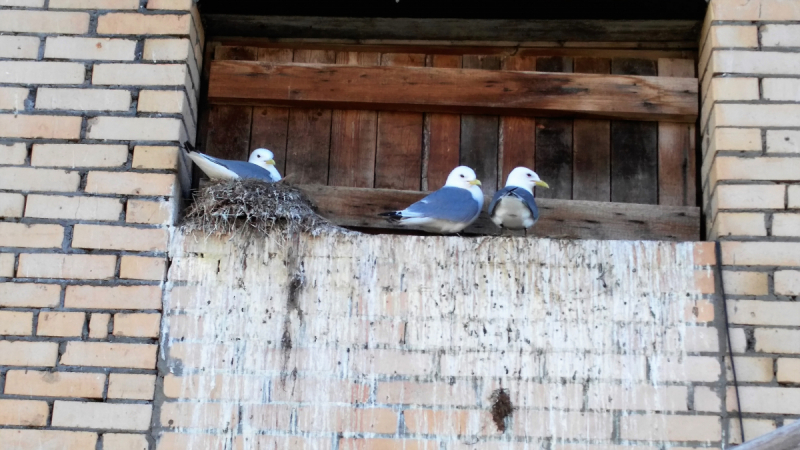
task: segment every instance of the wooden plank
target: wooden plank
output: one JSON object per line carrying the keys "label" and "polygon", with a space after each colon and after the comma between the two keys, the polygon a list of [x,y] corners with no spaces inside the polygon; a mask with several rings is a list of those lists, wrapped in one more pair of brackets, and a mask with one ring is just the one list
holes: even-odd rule
{"label": "wooden plank", "polygon": [[205,145],[204,152],[215,157],[234,160],[247,160],[250,152],[249,142],[252,116],[252,108],[248,107],[224,105],[212,105],[209,116],[207,139]]}
{"label": "wooden plank", "polygon": [[[685,241],[695,241],[700,239],[700,210],[696,207],[676,207],[565,200],[537,199],[541,214],[540,219],[529,234],[533,236],[576,239],[672,240]],[[388,229],[406,229],[389,223],[377,214],[387,211],[401,209],[425,196],[425,192],[305,185],[300,187],[318,208],[320,214],[340,226]],[[484,211],[476,222],[465,230],[463,234],[481,234],[498,235],[501,231],[490,220]],[[491,199],[487,196],[484,205],[485,209]]]}
{"label": "wooden plank", "polygon": [[[210,113],[211,107],[209,103],[207,93],[208,89],[211,63],[215,50],[218,45],[217,42],[212,41],[207,43],[203,51],[203,65],[201,75],[201,81],[199,102],[198,109],[198,132],[197,147],[200,149],[205,149],[208,135],[208,126],[210,119]],[[193,176],[193,188],[196,188],[197,176]]]}
{"label": "wooden plank", "polygon": [[[536,153],[535,157],[537,174],[550,185],[550,189],[536,189],[536,195],[541,198],[555,198],[568,199],[572,198],[572,143],[573,119],[557,119],[539,118],[536,124]],[[572,72],[572,58],[559,57],[536,58],[536,70],[543,72]]]}
{"label": "wooden plank", "polygon": [[[285,174],[286,164],[286,151],[288,136],[289,109],[274,107],[254,107],[253,114],[250,143],[252,149],[259,148],[266,148],[272,151],[275,156],[276,167],[281,174]],[[258,52],[258,61],[277,63],[286,63],[293,61],[293,49],[268,49],[260,48]]]}
{"label": "wooden plank", "polygon": [[[612,201],[616,202],[650,204],[658,204],[658,126],[654,122],[613,121],[611,127],[611,143],[612,147],[611,166]],[[621,59],[613,59],[612,64],[612,74],[649,75],[657,75],[656,60]]]}
{"label": "wooden plank", "polygon": [[543,42],[471,41],[466,43],[461,41],[435,41],[413,40],[406,41],[388,40],[349,41],[338,39],[292,39],[225,36],[216,36],[214,41],[225,45],[256,46],[267,48],[278,48],[332,50],[338,52],[418,53],[460,56],[466,54],[509,56],[513,55],[534,57],[541,56],[561,56],[609,58],[621,58],[625,57],[643,59],[673,58],[680,59],[691,59],[697,57],[697,40],[671,43],[621,42]]}
{"label": "wooden plank", "polygon": [[[610,201],[611,194],[610,177],[610,121],[606,120],[576,119],[573,126],[573,200]],[[583,73],[607,74],[611,72],[611,60],[606,58],[582,58],[574,58],[574,71]]]}
{"label": "wooden plank", "polygon": [[613,121],[611,127],[612,158],[611,169],[611,199],[615,202],[651,204],[658,204],[657,190],[658,124],[651,122]]}
{"label": "wooden plank", "polygon": [[[381,188],[418,190],[421,188],[422,166],[423,114],[415,113],[381,111],[378,115],[378,129],[375,174],[375,187]],[[387,66],[378,69],[389,69],[388,73],[402,69],[396,66],[425,66],[425,54],[383,54],[381,58],[381,66]]]}
{"label": "wooden plank", "polygon": [[[292,108],[289,113],[287,148],[286,176],[291,176],[292,183],[328,184],[328,170],[331,130],[331,109],[310,109]],[[312,50],[295,50],[294,55],[294,63],[316,63],[331,64],[335,63],[335,53],[330,51]]]}
{"label": "wooden plank", "polygon": [[[664,122],[660,122],[658,130],[658,190],[659,196],[658,203],[665,205],[696,205],[696,187],[697,179],[696,172],[695,125]],[[663,59],[658,59],[658,75],[665,77],[695,77],[695,64],[693,60],[677,59]]]}
{"label": "wooden plank", "polygon": [[[332,116],[329,184],[336,186],[365,187],[373,187],[375,178],[375,169],[377,126],[377,112],[365,110],[334,110]],[[380,53],[366,53],[345,52],[336,54],[336,64],[355,65],[380,65]]]}
{"label": "wooden plank", "polygon": [[[252,107],[227,105],[212,105],[209,112],[208,123],[208,131],[204,149],[207,154],[227,159],[242,160],[247,160],[250,152],[250,132],[252,117]],[[215,46],[214,51],[214,60],[257,60],[258,48],[252,47]]]}
{"label": "wooden plank", "polygon": [[[426,158],[423,162],[424,169],[423,189],[432,191],[440,188],[444,185],[449,174],[459,163],[461,116],[454,114],[445,114],[431,113],[425,115],[425,152]],[[444,68],[462,68],[462,57],[458,55],[432,55],[428,57],[430,66]]]}
{"label": "wooden plank", "polygon": [[215,48],[214,60],[236,60],[253,61],[258,60],[259,49],[257,47],[249,46],[228,46],[220,45]]}
{"label": "wooden plank", "polygon": [[[481,115],[462,115],[461,122],[460,163],[474,169],[478,178],[483,183],[482,189],[491,196],[496,192],[498,183],[499,116]],[[467,68],[498,71],[501,67],[501,60],[498,56],[465,55],[462,62],[463,67]]]}
{"label": "wooden plank", "polygon": [[695,121],[697,114],[697,83],[694,79],[584,74],[565,74],[424,67],[379,67],[341,66],[325,64],[281,65],[240,61],[213,61],[211,70],[209,97],[212,103],[263,105],[283,105],[351,109],[532,116],[545,115],[646,120]]}
{"label": "wooden plank", "polygon": [[[503,116],[500,120],[500,141],[499,145],[500,161],[500,176],[499,185],[504,186],[510,172],[516,167],[522,166],[535,170],[535,150],[536,122],[534,118],[514,116]],[[503,70],[520,71],[536,71],[536,58],[528,56],[511,56],[503,60]]]}
{"label": "wooden plank", "polygon": [[482,41],[564,41],[655,42],[697,41],[702,22],[691,20],[525,20],[445,19],[409,18],[273,16],[208,14],[204,16],[207,36],[230,36],[275,38],[342,39],[361,41],[368,39],[409,40]]}
{"label": "wooden plank", "polygon": [[258,148],[266,148],[273,152],[277,170],[282,174],[286,174],[286,151],[288,138],[289,108],[265,107],[254,107],[253,112],[250,144],[251,150]]}

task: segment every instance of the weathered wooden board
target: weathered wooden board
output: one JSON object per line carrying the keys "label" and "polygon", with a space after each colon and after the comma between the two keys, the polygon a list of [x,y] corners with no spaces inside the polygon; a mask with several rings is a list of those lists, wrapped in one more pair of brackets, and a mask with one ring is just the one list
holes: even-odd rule
{"label": "weathered wooden board", "polygon": [[[288,138],[289,108],[273,107],[254,107],[250,142],[251,150],[258,148],[266,148],[272,151],[275,157],[276,167],[281,174],[285,174],[286,164],[286,151]],[[293,49],[258,49],[258,60],[273,63],[287,63],[293,61]]]}
{"label": "weathered wooden board", "polygon": [[[533,236],[578,239],[609,239],[693,241],[700,239],[700,210],[696,207],[676,207],[546,199],[536,199],[542,215],[529,234]],[[428,194],[424,192],[305,185],[300,187],[317,207],[320,214],[340,226],[388,229],[406,229],[388,222],[377,214],[388,211],[402,209]],[[499,235],[502,231],[494,225],[484,211],[476,222],[465,230],[463,234],[476,234]],[[484,207],[488,206],[490,198],[486,197]]]}
{"label": "weathered wooden board", "polygon": [[[510,172],[516,167],[520,166],[535,170],[535,153],[536,119],[528,117],[505,116],[501,118],[499,151],[501,155],[501,174],[500,185],[504,186]],[[536,58],[528,56],[513,56],[503,60],[503,69],[514,71],[536,71]]]}
{"label": "weathered wooden board", "polygon": [[[650,122],[613,121],[611,127],[611,181],[612,191],[611,200],[615,202],[651,204],[658,204],[658,124]],[[612,73],[630,75],[657,75],[656,61],[640,59],[613,59],[612,64]]]}
{"label": "weathered wooden board", "polygon": [[[440,188],[444,185],[449,174],[459,163],[461,117],[456,114],[448,114],[430,113],[425,115],[425,138],[427,162],[425,177],[428,185],[422,187],[432,191]],[[462,57],[458,55],[431,55],[428,59],[428,65],[433,67],[448,68],[462,68]]]}
{"label": "weathered wooden board", "polygon": [[[286,176],[291,175],[294,183],[305,183],[328,184],[328,169],[331,132],[331,110],[324,108],[291,108],[289,115],[286,170]],[[322,63],[331,64],[335,63],[335,53],[331,51],[313,50],[295,50],[294,55],[294,61],[300,63]]]}
{"label": "weathered wooden board", "polygon": [[[478,179],[482,181],[484,191],[492,196],[497,189],[497,174],[499,139],[499,117],[487,115],[462,115],[461,122],[460,164],[473,168],[476,172]],[[464,55],[462,67],[467,68],[495,71],[501,69],[500,57],[490,56]]]}
{"label": "weathered wooden board", "polygon": [[253,108],[233,105],[211,105],[208,122],[208,132],[204,151],[209,155],[225,159],[240,160],[247,160],[250,152],[249,143]]}
{"label": "weathered wooden board", "polygon": [[[573,200],[610,201],[610,120],[575,119],[573,127]],[[582,57],[574,59],[574,72],[579,73],[587,73],[606,74],[611,73],[611,60],[607,58]]]}
{"label": "weathered wooden board", "polygon": [[[375,187],[397,189],[413,189],[417,190],[421,188],[422,163],[423,115],[419,113],[407,112],[381,111],[378,115],[378,128],[375,175]],[[425,65],[425,54],[382,54],[380,64],[391,71],[400,70],[404,67],[420,67]]]}
{"label": "weathered wooden board", "polygon": [[288,38],[251,38],[232,36],[214,36],[212,43],[234,46],[240,45],[273,48],[332,50],[338,52],[416,53],[424,53],[430,55],[495,55],[503,57],[520,56],[528,57],[549,56],[563,56],[584,57],[588,55],[599,58],[646,58],[653,59],[664,58],[691,59],[697,57],[697,41],[658,43],[634,42],[535,42],[459,41],[433,41],[415,40],[407,41],[385,40],[374,40],[354,42],[332,39],[305,40]]}
{"label": "weathered wooden board", "polygon": [[[208,123],[208,134],[204,142],[205,153],[225,159],[246,160],[249,156],[250,148],[250,132],[253,108],[248,106],[222,105],[212,105],[209,110]],[[258,48],[245,46],[215,46],[213,55],[216,60],[256,61],[258,56]]]}
{"label": "weathered wooden board", "polygon": [[[375,178],[376,139],[377,133],[377,112],[365,110],[334,110],[332,114],[329,185],[338,186],[363,187],[373,187]],[[363,66],[372,65],[378,65],[380,61],[380,53],[371,53],[342,52],[337,54],[336,59],[337,64],[359,65]]]}
{"label": "weathered wooden board", "polygon": [[701,25],[700,21],[586,20],[495,20],[404,18],[372,18],[229,15],[210,14],[203,17],[207,36],[232,36],[274,38],[341,39],[362,41],[366,39],[474,41],[575,41],[592,42],[599,41],[622,42],[697,42]]}
{"label": "weathered wooden board", "polygon": [[580,117],[648,120],[695,121],[697,114],[697,83],[695,79],[587,74],[564,74],[425,67],[379,67],[339,66],[332,64],[274,64],[240,61],[212,61],[208,98],[213,103],[264,105],[284,105],[348,109],[517,115],[572,115]]}
{"label": "weathered wooden board", "polygon": [[[573,147],[573,119],[537,119],[536,128],[536,170],[539,176],[550,185],[550,189],[537,189],[536,194],[542,198],[572,199]],[[536,70],[543,72],[572,72],[572,59],[563,57],[536,58]]]}
{"label": "weathered wooden board", "polygon": [[[660,122],[658,132],[658,203],[665,205],[696,205],[695,128],[695,124],[685,124]],[[662,77],[695,77],[695,65],[693,60],[677,59],[663,59],[658,59],[658,74]]]}

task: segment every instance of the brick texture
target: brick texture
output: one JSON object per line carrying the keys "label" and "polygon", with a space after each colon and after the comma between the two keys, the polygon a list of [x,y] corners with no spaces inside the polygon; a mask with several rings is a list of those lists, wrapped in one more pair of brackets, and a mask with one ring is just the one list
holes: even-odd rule
{"label": "brick texture", "polygon": [[118,221],[122,210],[122,203],[117,199],[82,196],[78,197],[33,195],[28,196],[25,212],[26,217],[53,219],[89,220],[108,221]]}
{"label": "brick texture", "polygon": [[167,239],[167,230],[159,228],[151,229],[98,225],[79,224],[74,227],[74,234],[72,242],[72,246],[76,248],[142,251],[166,251]]}
{"label": "brick texture", "polygon": [[179,159],[189,143],[194,143],[204,36],[199,14],[194,2],[121,0],[0,0],[0,447],[18,450],[149,450],[151,432],[162,293],[167,265],[167,241],[177,215],[179,180],[187,180],[186,167]]}
{"label": "brick texture", "polygon": [[52,372],[29,370],[11,370],[6,375],[5,394],[42,397],[70,397],[93,398],[102,398],[106,376],[100,373]]}
{"label": "brick texture", "polygon": [[22,253],[19,258],[18,277],[31,278],[55,278],[78,279],[87,279],[96,280],[113,278],[117,256],[111,255],[87,255],[73,254],[69,255],[59,254],[28,254]]}
{"label": "brick texture", "polygon": [[118,430],[148,430],[152,409],[152,405],[132,404],[119,404],[89,403],[62,401],[57,400],[54,404],[53,413],[53,426]]}
{"label": "brick texture", "polygon": [[[797,33],[800,28],[794,21],[800,18],[797,2],[766,0],[743,2],[732,0],[711,0],[704,28],[708,33],[701,38],[701,65],[708,68],[701,75],[705,93],[701,110],[709,112],[703,122],[704,146],[704,195],[711,238],[723,238],[722,251],[729,317],[734,327],[731,331],[738,380],[748,385],[740,387],[747,440],[753,439],[774,429],[783,414],[795,414],[796,388],[775,383],[793,383],[787,373],[800,349],[797,345],[799,316],[792,297],[800,292],[796,282],[800,260],[796,255],[800,215],[791,209],[800,207],[800,197],[794,202],[797,181],[796,168],[800,167],[799,135],[785,114],[794,114],[800,106],[800,59],[795,50],[800,43]],[[739,422],[732,421],[728,439],[731,444],[739,444]],[[760,78],[760,90],[756,96],[746,80]],[[735,397],[730,388],[724,397],[730,411]],[[752,29],[759,31],[754,45]],[[732,378],[728,372],[728,384],[732,387]]]}
{"label": "brick texture", "polygon": [[36,108],[47,110],[76,110],[99,111],[127,111],[131,104],[131,95],[129,91],[123,90],[88,89],[62,89],[40,88],[37,93]]}
{"label": "brick texture", "polygon": [[38,326],[36,334],[40,336],[65,337],[80,337],[83,331],[85,320],[85,314],[80,312],[64,312],[44,311],[39,314]]}

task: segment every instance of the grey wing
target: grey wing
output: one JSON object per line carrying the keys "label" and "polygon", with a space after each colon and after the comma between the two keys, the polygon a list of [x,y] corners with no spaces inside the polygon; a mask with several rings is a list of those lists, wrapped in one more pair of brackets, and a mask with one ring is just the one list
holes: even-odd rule
{"label": "grey wing", "polygon": [[443,187],[408,207],[405,211],[418,216],[461,223],[471,221],[476,215],[480,213],[480,205],[468,190],[455,187]]}
{"label": "grey wing", "polygon": [[270,173],[265,169],[249,162],[241,161],[227,160],[216,158],[203,154],[201,155],[206,158],[230,170],[235,173],[241,178],[252,178],[259,179],[270,182],[275,182]]}
{"label": "grey wing", "polygon": [[504,197],[511,195],[515,196],[523,201],[531,211],[534,221],[538,220],[539,215],[538,208],[535,202],[535,200],[532,194],[526,190],[515,186],[508,186],[496,192],[489,207],[488,212],[490,216],[493,214],[495,208],[500,200]]}

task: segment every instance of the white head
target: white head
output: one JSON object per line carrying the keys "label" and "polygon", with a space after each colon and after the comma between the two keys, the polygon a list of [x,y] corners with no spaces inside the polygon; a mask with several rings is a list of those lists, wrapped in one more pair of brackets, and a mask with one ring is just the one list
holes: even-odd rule
{"label": "white head", "polygon": [[262,167],[267,168],[267,166],[275,166],[274,155],[270,150],[264,148],[260,148],[253,151],[250,156],[248,162],[258,165]]}
{"label": "white head", "polygon": [[446,181],[445,186],[458,187],[469,190],[474,187],[481,185],[481,182],[478,180],[474,170],[466,166],[459,166],[450,173]]}
{"label": "white head", "polygon": [[281,179],[280,174],[275,166],[274,155],[270,150],[263,148],[259,148],[252,152],[248,161],[250,163],[255,164],[265,169],[271,173],[273,179],[277,181]]}
{"label": "white head", "polygon": [[543,181],[541,181],[538,175],[530,169],[523,167],[517,167],[511,171],[506,182],[506,186],[515,186],[524,188],[532,193],[534,186],[540,186],[545,188],[549,188],[549,185]]}

